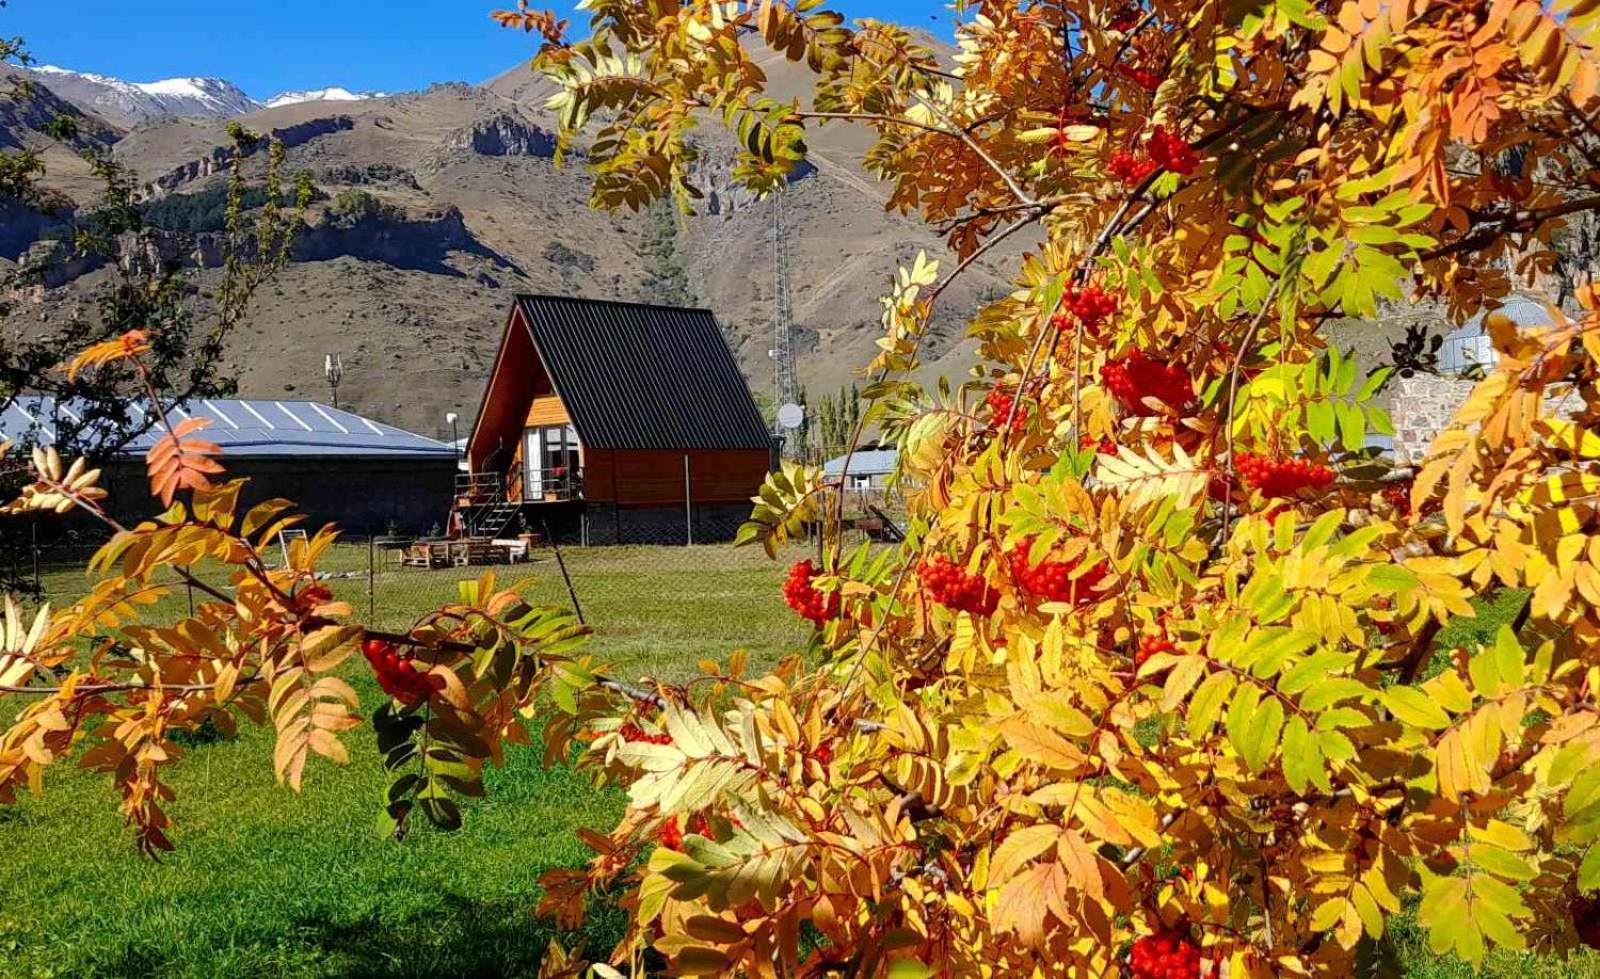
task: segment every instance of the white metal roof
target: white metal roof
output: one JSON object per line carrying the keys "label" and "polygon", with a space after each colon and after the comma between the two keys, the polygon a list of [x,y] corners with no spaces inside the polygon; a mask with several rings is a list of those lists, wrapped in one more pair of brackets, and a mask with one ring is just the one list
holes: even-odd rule
{"label": "white metal roof", "polygon": [[[457,451],[451,445],[327,405],[308,401],[201,399],[167,407],[172,423],[191,417],[205,417],[212,423],[196,436],[217,444],[227,456],[232,458],[358,456],[405,457],[453,457]],[[0,436],[47,446],[56,444],[58,421],[79,422],[81,407],[70,402],[58,405],[52,397],[22,394],[5,402],[0,411]],[[131,442],[120,454],[142,457],[162,433],[154,427]],[[143,399],[128,402],[129,416],[136,422],[145,419],[150,407]]]}

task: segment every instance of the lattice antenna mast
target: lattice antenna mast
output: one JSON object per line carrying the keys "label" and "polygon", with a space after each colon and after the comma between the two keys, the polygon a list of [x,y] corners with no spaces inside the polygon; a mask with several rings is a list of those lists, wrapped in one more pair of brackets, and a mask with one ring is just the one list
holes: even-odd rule
{"label": "lattice antenna mast", "polygon": [[775,205],[773,232],[774,295],[775,306],[773,323],[774,345],[771,355],[774,361],[774,375],[776,402],[780,405],[797,403],[798,391],[792,339],[793,323],[787,257],[783,196],[782,191],[775,196]]}

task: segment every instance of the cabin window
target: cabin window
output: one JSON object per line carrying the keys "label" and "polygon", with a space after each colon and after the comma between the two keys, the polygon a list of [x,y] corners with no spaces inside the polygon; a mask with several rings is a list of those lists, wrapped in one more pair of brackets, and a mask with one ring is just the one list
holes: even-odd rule
{"label": "cabin window", "polygon": [[580,448],[575,429],[568,424],[528,428],[525,432],[524,458],[526,463],[525,483],[527,497],[538,497],[553,493],[569,497],[576,482],[580,460]]}

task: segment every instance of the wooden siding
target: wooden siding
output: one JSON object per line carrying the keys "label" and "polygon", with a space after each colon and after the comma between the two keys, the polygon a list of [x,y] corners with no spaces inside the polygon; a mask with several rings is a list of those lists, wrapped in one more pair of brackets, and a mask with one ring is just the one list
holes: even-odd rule
{"label": "wooden siding", "polygon": [[757,493],[768,471],[770,457],[767,451],[699,449],[686,452],[667,450],[585,450],[582,457],[586,500],[614,503],[620,506],[657,506],[683,503],[685,488],[684,456],[689,456],[689,482],[693,503],[744,503]]}
{"label": "wooden siding", "polygon": [[552,394],[554,389],[535,349],[519,308],[513,307],[468,446],[467,456],[473,473],[490,471],[489,459],[502,444],[507,452],[516,451],[520,457],[520,444],[532,401],[539,396]]}
{"label": "wooden siding", "polygon": [[552,394],[536,395],[532,400],[526,416],[525,427],[565,424],[570,422],[570,417],[560,398]]}

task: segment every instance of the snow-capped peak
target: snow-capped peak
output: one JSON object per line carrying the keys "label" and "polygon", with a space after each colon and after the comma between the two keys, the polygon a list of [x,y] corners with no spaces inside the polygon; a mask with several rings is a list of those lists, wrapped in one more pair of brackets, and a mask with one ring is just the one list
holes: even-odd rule
{"label": "snow-capped peak", "polygon": [[172,78],[143,83],[132,83],[111,76],[71,70],[46,64],[33,70],[46,77],[45,83],[59,95],[87,109],[132,122],[172,116],[234,116],[257,110],[261,105],[232,83],[220,78],[198,77]]}
{"label": "snow-capped peak", "polygon": [[356,93],[342,87],[336,86],[317,90],[284,92],[268,100],[264,104],[268,108],[314,101],[360,101],[373,98],[383,97],[385,93],[379,92],[368,92]]}
{"label": "snow-capped peak", "polygon": [[225,79],[210,77],[177,77],[142,83],[131,83],[115,77],[46,65],[32,69],[55,94],[87,110],[124,124],[135,124],[150,120],[174,117],[235,117],[265,108],[311,102],[350,102],[382,97],[383,92],[357,92],[337,86],[314,90],[285,92],[263,102],[251,98],[237,86]]}

